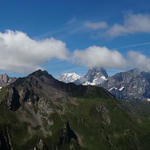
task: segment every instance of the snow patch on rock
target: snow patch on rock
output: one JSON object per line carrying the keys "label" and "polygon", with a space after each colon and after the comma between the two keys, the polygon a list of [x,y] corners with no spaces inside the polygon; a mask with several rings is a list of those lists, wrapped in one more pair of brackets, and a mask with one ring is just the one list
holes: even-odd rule
{"label": "snow patch on rock", "polygon": [[119,88],[113,87],[108,90],[111,91],[115,89],[116,90]]}
{"label": "snow patch on rock", "polygon": [[118,90],[120,91],[124,90],[125,87],[122,87]]}

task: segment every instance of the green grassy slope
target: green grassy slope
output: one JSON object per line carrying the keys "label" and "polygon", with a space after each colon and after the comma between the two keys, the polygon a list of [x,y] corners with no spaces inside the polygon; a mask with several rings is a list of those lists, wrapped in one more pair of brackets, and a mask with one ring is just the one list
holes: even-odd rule
{"label": "green grassy slope", "polygon": [[[147,129],[146,127],[144,131],[144,124],[140,123],[139,124],[133,119],[122,109],[118,105],[116,101],[112,99],[88,98],[79,98],[74,102],[75,104],[68,103],[63,106],[58,104],[52,106],[55,107],[55,111],[50,115],[45,114],[48,119],[43,121],[42,123],[46,131],[52,133],[46,137],[42,131],[40,126],[35,128],[31,127],[28,121],[20,121],[17,117],[19,112],[13,112],[9,110],[2,105],[0,107],[0,128],[8,127],[11,138],[12,144],[15,150],[24,149],[32,149],[35,144],[36,146],[40,139],[43,139],[47,146],[51,149],[61,149],[63,150],[71,149],[96,150],[100,149],[105,150],[113,149],[111,150],[137,150],[148,150],[150,147]],[[61,130],[64,129],[66,122],[69,122],[71,128],[76,135],[79,142],[74,141],[74,139],[69,143],[65,143],[61,146],[60,143]],[[33,118],[32,113],[30,117],[30,115],[26,112],[29,118]],[[54,123],[51,125],[48,124],[48,120]]]}

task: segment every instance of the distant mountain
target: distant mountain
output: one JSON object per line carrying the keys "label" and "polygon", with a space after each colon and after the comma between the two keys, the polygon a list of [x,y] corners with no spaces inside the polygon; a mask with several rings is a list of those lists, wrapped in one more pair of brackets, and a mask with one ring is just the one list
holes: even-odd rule
{"label": "distant mountain", "polygon": [[149,150],[150,146],[149,138],[150,128],[145,128],[145,126],[140,118],[136,118],[131,115],[108,91],[103,88],[94,86],[88,86],[76,85],[72,83],[67,84],[59,81],[54,78],[45,71],[38,70],[26,77],[17,79],[15,82],[3,88],[0,92],[0,150],[100,150],[98,149],[107,150]]}
{"label": "distant mountain", "polygon": [[108,75],[105,69],[99,67],[95,67],[90,69],[89,70],[85,76],[81,77],[75,74],[64,74],[64,76],[62,76],[61,81],[68,83],[69,82],[73,82],[78,85],[93,85],[103,87],[106,89],[118,99],[136,99],[150,101],[150,73],[148,72],[143,72],[137,69],[133,69],[125,72],[121,72],[114,75],[110,77],[108,77]]}
{"label": "distant mountain", "polygon": [[12,83],[17,79],[15,78],[10,77],[6,74],[0,74],[0,87],[3,87]]}
{"label": "distant mountain", "polygon": [[95,67],[91,69],[89,69],[89,70],[85,76],[80,78],[81,79],[76,80],[75,83],[75,84],[90,85],[98,85],[102,83],[107,80],[108,76],[107,72],[105,71],[106,70],[100,67]]}
{"label": "distant mountain", "polygon": [[99,86],[101,86],[105,88],[115,96],[116,98],[121,99],[133,99],[150,100],[150,73],[148,72],[142,72],[137,69],[132,69],[134,70],[128,70],[130,71],[118,73],[113,76],[108,78],[108,80],[104,82],[104,83]]}
{"label": "distant mountain", "polygon": [[63,73],[65,74],[61,74],[58,79],[60,81],[62,81],[66,83],[72,83],[81,78],[78,74],[74,73]]}

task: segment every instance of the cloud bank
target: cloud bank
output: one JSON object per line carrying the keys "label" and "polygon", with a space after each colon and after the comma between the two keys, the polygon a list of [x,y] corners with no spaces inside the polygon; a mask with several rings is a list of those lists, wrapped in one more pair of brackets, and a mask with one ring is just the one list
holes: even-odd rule
{"label": "cloud bank", "polygon": [[0,33],[0,69],[8,71],[10,71],[22,73],[27,73],[35,70],[39,68],[44,63],[52,58],[57,58],[62,60],[66,60],[68,56],[68,51],[66,47],[66,44],[61,41],[57,40],[53,38],[42,40],[37,41],[32,39],[24,33],[19,31],[14,31],[8,30],[4,33]]}
{"label": "cloud bank", "polygon": [[106,68],[107,69],[126,69],[131,67],[135,67],[145,71],[150,71],[150,58],[149,58],[142,54],[138,52],[134,51],[130,51],[124,56],[118,51],[109,49],[106,47],[95,46],[91,46],[85,49],[81,50],[75,50],[72,52],[67,49],[65,43],[61,41],[57,40],[53,38],[50,38],[42,40],[35,40],[30,38],[29,36],[22,32],[18,31],[12,31],[8,30],[4,33],[0,32],[0,69],[2,70],[15,72],[20,73],[27,73],[32,72],[37,69],[41,67],[45,62],[51,60],[52,58],[56,58],[61,60],[65,60],[69,62],[70,63],[72,63],[89,67],[93,67],[97,66]]}
{"label": "cloud bank", "polygon": [[133,51],[129,51],[127,55],[128,64],[132,67],[138,68],[139,69],[143,71],[149,71],[150,73],[150,58],[149,58],[142,54],[138,52]]}
{"label": "cloud bank", "polygon": [[93,67],[97,66],[102,67],[109,69],[127,69],[133,67],[133,68],[137,68],[143,71],[147,71],[150,72],[150,58],[149,58],[142,54],[138,52],[134,51],[129,51],[126,55],[126,57],[123,56],[119,51],[115,50],[111,50],[105,47],[92,46],[84,50],[78,50],[74,51],[73,56],[73,62],[82,65],[89,67]]}

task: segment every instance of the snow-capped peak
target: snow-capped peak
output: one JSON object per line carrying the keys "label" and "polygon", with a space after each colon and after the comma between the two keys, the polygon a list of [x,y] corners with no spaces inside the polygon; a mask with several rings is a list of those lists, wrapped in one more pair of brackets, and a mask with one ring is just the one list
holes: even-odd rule
{"label": "snow-capped peak", "polygon": [[99,67],[95,67],[90,69],[89,70],[85,76],[76,81],[77,84],[90,85],[99,85],[103,83],[103,82],[107,80],[108,76],[106,71],[105,70],[105,69]]}
{"label": "snow-capped peak", "polygon": [[77,80],[81,78],[78,74],[74,73],[64,73],[60,75],[58,79],[59,80],[64,82],[67,83],[75,82]]}
{"label": "snow-capped peak", "polygon": [[87,73],[87,74],[82,77],[75,73],[65,73],[61,75],[60,76],[58,79],[59,80],[67,83],[74,82],[75,84],[90,85],[98,85],[98,86],[102,84],[103,82],[107,80],[108,76],[106,71],[105,70],[105,69],[99,67],[95,67],[90,69],[89,69]]}

